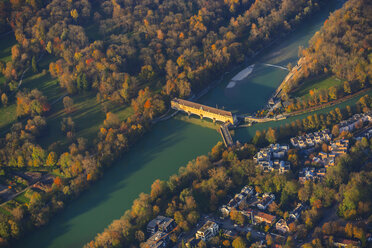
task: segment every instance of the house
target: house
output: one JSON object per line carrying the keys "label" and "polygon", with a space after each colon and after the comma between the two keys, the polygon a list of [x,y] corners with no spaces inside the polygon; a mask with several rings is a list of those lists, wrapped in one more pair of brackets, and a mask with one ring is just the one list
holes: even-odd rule
{"label": "house", "polygon": [[331,140],[331,135],[328,129],[326,129],[320,132],[309,133],[303,136],[292,137],[290,140],[291,143],[293,147],[301,149],[303,149],[315,146],[315,144],[319,144],[323,142]]}
{"label": "house", "polygon": [[306,136],[306,142],[307,146],[314,146],[315,144],[313,140],[313,137],[312,136],[308,136],[307,138]]}
{"label": "house", "polygon": [[307,147],[306,140],[303,138],[302,138],[298,140],[298,148],[303,149]]}
{"label": "house", "polygon": [[356,248],[361,247],[359,241],[356,241],[348,239],[334,239],[334,242],[333,242],[336,247],[341,247]]}
{"label": "house", "polygon": [[232,230],[230,230],[222,229],[222,235],[226,238],[231,240],[235,239],[238,235],[238,233],[236,231]]}
{"label": "house", "polygon": [[216,235],[218,231],[219,227],[216,223],[209,220],[196,232],[196,238],[204,241],[208,241],[208,240]]}
{"label": "house", "polygon": [[279,165],[279,173],[282,174],[288,172],[290,168],[290,163],[288,161],[284,162],[286,161],[281,161]]}
{"label": "house", "polygon": [[328,158],[328,154],[324,152],[319,152],[318,156],[323,160]]}
{"label": "house", "polygon": [[254,219],[255,223],[266,223],[267,225],[271,225],[275,222],[276,216],[272,215],[262,212],[258,211],[254,216]]}
{"label": "house", "polygon": [[372,112],[368,112],[370,113],[356,114],[354,115],[347,120],[341,121],[339,124],[339,129],[340,133],[344,131],[348,131],[350,132],[354,130],[358,125],[362,125],[361,126],[365,123],[371,123],[372,121]]}
{"label": "house", "polygon": [[369,127],[369,128],[361,133],[356,137],[354,138],[358,141],[362,140],[364,137],[368,139],[372,138],[372,127]]}
{"label": "house", "polygon": [[198,239],[195,239],[197,238],[193,237],[189,239],[186,243],[187,244],[185,244],[187,248],[191,248],[198,247],[199,242],[202,240]]}
{"label": "house", "polygon": [[328,158],[328,159],[324,161],[324,167],[326,168],[331,167],[335,165],[335,159],[333,158]]}
{"label": "house", "polygon": [[328,147],[329,151],[331,151],[331,154],[334,154],[334,156],[343,155],[341,154],[346,154],[348,150],[349,144],[349,140],[342,139],[330,143],[330,145]]}
{"label": "house", "polygon": [[294,219],[297,220],[298,220],[301,215],[301,214],[306,208],[302,203],[298,203],[296,207],[292,212],[291,210],[289,217]]}
{"label": "house", "polygon": [[291,143],[293,147],[298,147],[298,141],[297,137],[294,137],[290,138],[290,143]]}
{"label": "house", "polygon": [[252,219],[253,213],[254,215],[254,210],[250,209],[248,209],[240,211],[240,213],[247,217],[247,218]]}
{"label": "house", "polygon": [[175,221],[171,218],[166,217],[162,216],[158,216],[147,224],[147,232],[151,234],[153,234],[159,231],[167,233],[174,229],[176,226],[176,225]]}
{"label": "house", "polygon": [[145,246],[143,247],[150,248],[166,248],[169,243],[170,239],[168,234],[160,231],[158,231],[150,237],[145,243]]}
{"label": "house", "polygon": [[321,178],[325,176],[326,172],[326,168],[320,168],[316,170],[316,176],[319,178]]}
{"label": "house", "polygon": [[280,231],[278,232],[286,233],[290,231],[289,227],[289,223],[287,223],[287,221],[283,219],[280,219],[276,224],[275,226],[276,230]]}
{"label": "house", "polygon": [[262,210],[265,210],[268,206],[269,205],[275,200],[275,196],[274,194],[270,194],[270,195],[266,193],[263,196],[262,200],[257,204],[257,207]]}
{"label": "house", "polygon": [[240,193],[235,195],[228,203],[227,205],[223,205],[220,209],[221,213],[225,216],[228,216],[232,208],[238,208],[241,202],[245,200],[249,197],[254,193],[254,191],[253,187],[249,186],[244,186],[246,187],[243,187]]}

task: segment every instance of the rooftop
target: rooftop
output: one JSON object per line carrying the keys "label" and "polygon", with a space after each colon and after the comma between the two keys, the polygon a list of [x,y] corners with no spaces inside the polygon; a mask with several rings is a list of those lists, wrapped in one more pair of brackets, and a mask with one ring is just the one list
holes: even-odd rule
{"label": "rooftop", "polygon": [[182,105],[196,109],[201,109],[207,112],[229,117],[232,117],[232,113],[229,111],[227,111],[204,105],[197,103],[181,99],[176,98],[172,100],[172,101]]}
{"label": "rooftop", "polygon": [[273,222],[276,218],[277,217],[263,212],[259,212],[255,215],[261,218],[270,221],[268,222]]}
{"label": "rooftop", "polygon": [[216,225],[216,223],[209,220],[197,231],[200,232],[204,232],[215,225]]}

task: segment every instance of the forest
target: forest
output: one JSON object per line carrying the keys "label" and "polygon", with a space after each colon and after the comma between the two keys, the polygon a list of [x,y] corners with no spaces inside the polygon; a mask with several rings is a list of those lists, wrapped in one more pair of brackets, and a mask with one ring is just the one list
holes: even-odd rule
{"label": "forest", "polygon": [[321,29],[312,38],[309,43],[309,47],[305,49],[301,48],[299,52],[300,54],[299,65],[294,68],[292,77],[284,84],[282,97],[285,99],[292,96],[294,91],[300,89],[309,78],[316,78],[320,76],[334,76],[340,79],[340,84],[322,90],[314,89],[310,89],[310,97],[297,98],[287,109],[288,112],[301,109],[341,98],[365,88],[369,87],[372,77],[372,55],[371,51],[372,39],[371,17],[372,5],[370,1],[366,0],[354,0],[345,2],[344,7],[332,13]]}
{"label": "forest", "polygon": [[[169,101],[174,96],[187,97],[199,91],[221,75],[224,70],[242,61],[277,38],[283,37],[316,12],[327,1],[263,0],[221,1],[195,0],[139,1],[123,0],[111,1],[85,0],[73,1],[51,0],[6,0],[0,2],[0,33],[15,38],[15,44],[11,46],[9,56],[0,60],[0,81],[1,111],[14,110],[10,114],[11,119],[0,138],[0,182],[9,184],[9,189],[29,186],[15,174],[35,171],[50,175],[53,179],[49,186],[43,185],[39,191],[25,192],[15,200],[6,201],[0,210],[0,245],[7,245],[9,240],[17,239],[32,229],[46,224],[52,216],[103,174],[106,168],[151,128],[152,120],[167,110]],[[93,138],[89,140],[80,136],[77,123],[71,117],[75,109],[74,99],[79,96],[90,97],[105,109],[105,116]],[[57,129],[67,140],[62,145],[55,140],[46,145],[42,140],[50,135],[53,139],[54,133],[49,133],[52,117],[59,113],[64,113]],[[120,108],[131,108],[134,112],[123,120],[105,107],[108,102]],[[57,108],[59,102],[63,103],[62,109]],[[53,88],[47,91],[44,87]]]}

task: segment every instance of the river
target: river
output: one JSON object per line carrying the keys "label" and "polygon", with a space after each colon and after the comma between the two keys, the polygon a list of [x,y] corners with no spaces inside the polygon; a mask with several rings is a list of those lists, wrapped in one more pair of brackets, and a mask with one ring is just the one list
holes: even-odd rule
{"label": "river", "polygon": [[[131,205],[134,199],[142,192],[149,192],[152,182],[157,179],[167,179],[190,160],[199,155],[206,154],[221,138],[216,130],[217,126],[206,120],[200,120],[179,115],[172,119],[159,123],[126,154],[105,172],[104,176],[99,180],[88,190],[68,205],[63,211],[53,218],[49,224],[26,236],[16,243],[14,247],[80,247],[94,238],[97,233],[101,232],[115,219],[119,218]],[[299,29],[273,45],[247,64],[238,67],[224,77],[223,82],[202,98],[199,102],[213,106],[223,107],[234,112],[247,113],[256,111],[265,104],[275,89],[285,77],[287,71],[264,65],[264,63],[285,66],[290,62],[295,65],[297,59],[298,47],[307,45],[309,39],[322,25],[330,12],[341,4],[335,4],[327,8],[323,8],[321,12],[313,17],[303,25]],[[234,74],[249,64],[255,64],[254,71],[245,79],[232,88],[225,87]],[[241,141],[248,140],[257,128],[266,128],[270,125],[278,125],[282,122],[266,123],[236,131],[236,137]]]}

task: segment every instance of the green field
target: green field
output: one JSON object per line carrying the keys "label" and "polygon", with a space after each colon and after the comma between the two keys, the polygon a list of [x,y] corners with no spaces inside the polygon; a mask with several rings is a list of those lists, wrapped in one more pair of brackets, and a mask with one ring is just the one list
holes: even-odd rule
{"label": "green field", "polygon": [[[40,140],[41,144],[46,147],[57,141],[64,146],[70,142],[61,130],[61,123],[64,118],[71,117],[75,123],[76,137],[82,137],[90,139],[91,142],[97,134],[99,127],[103,122],[105,115],[102,104],[96,102],[96,93],[92,92],[82,93],[76,95],[70,96],[74,100],[73,113],[65,113],[62,98],[66,95],[66,91],[59,86],[57,79],[51,77],[49,73],[39,73],[27,77],[23,82],[23,88],[33,89],[35,88],[39,90],[47,97],[48,101],[51,105],[51,111],[47,114],[48,135],[43,136]],[[120,106],[113,104],[108,104],[108,110],[118,115],[120,120],[124,120],[133,113],[132,108],[127,106]]]}
{"label": "green field", "polygon": [[30,200],[30,199],[26,197],[26,192],[23,192],[23,193],[14,198],[14,200],[23,205],[24,204],[28,203]]}
{"label": "green field", "polygon": [[10,216],[12,216],[12,215],[9,211],[2,207],[0,207],[0,213]]}
{"label": "green field", "polygon": [[298,97],[304,97],[306,98],[310,96],[308,91],[316,89],[318,90],[331,88],[329,87],[340,85],[342,81],[341,80],[336,78],[337,77],[320,77],[322,78],[318,78],[307,81],[299,86],[299,88],[290,95],[295,98]]}
{"label": "green field", "polygon": [[[48,101],[51,105],[51,111],[46,115],[48,127],[46,134],[38,141],[46,148],[54,142],[58,142],[62,145],[68,145],[69,141],[61,130],[61,121],[67,117],[71,117],[75,123],[76,137],[83,137],[93,141],[98,132],[99,128],[106,116],[103,110],[103,104],[96,101],[96,93],[93,92],[81,93],[71,96],[74,102],[74,111],[71,113],[66,113],[64,110],[62,99],[67,93],[64,89],[60,88],[57,79],[51,77],[48,71],[49,63],[58,60],[55,57],[46,53],[38,63],[39,72],[33,73],[30,69],[25,75],[20,89],[38,89],[47,97]],[[16,114],[16,104],[14,100],[6,107],[0,106],[0,135],[2,135],[17,121]],[[117,114],[120,120],[124,120],[132,114],[133,110],[130,106],[124,105],[118,105],[111,103],[104,103],[108,111]],[[0,39],[0,47],[3,48],[0,53],[4,57],[0,57],[0,60],[10,59],[10,50],[12,45],[14,45],[15,39],[8,46],[9,38]],[[95,31],[92,27],[90,35],[95,36]]]}
{"label": "green field", "polygon": [[[71,117],[75,124],[76,136],[79,137],[83,137],[93,141],[97,134],[100,126],[106,117],[101,104],[97,103],[96,98],[94,93],[83,93],[85,94],[73,96],[74,104],[72,113],[66,113],[64,109],[62,101],[59,101],[52,106],[52,113],[47,117],[48,129],[48,134],[54,134],[43,136],[40,140],[41,144],[47,146],[57,141],[61,144],[64,145],[68,144],[68,139],[61,130],[61,123],[64,118]],[[119,106],[109,105],[108,110],[118,115],[120,120],[124,120],[133,113],[132,108],[124,106],[120,107]]]}
{"label": "green field", "polygon": [[5,36],[0,39],[0,60],[4,62],[7,62],[11,60],[11,50],[12,46],[16,44],[16,40],[14,35],[13,33],[9,33],[11,34]]}
{"label": "green field", "polygon": [[9,127],[10,124],[15,122],[17,118],[16,117],[16,106],[17,105],[13,104],[12,105],[5,107],[4,106],[0,107],[0,117],[1,115],[0,122],[0,134],[1,134],[6,131],[5,130],[9,129],[10,125]]}

